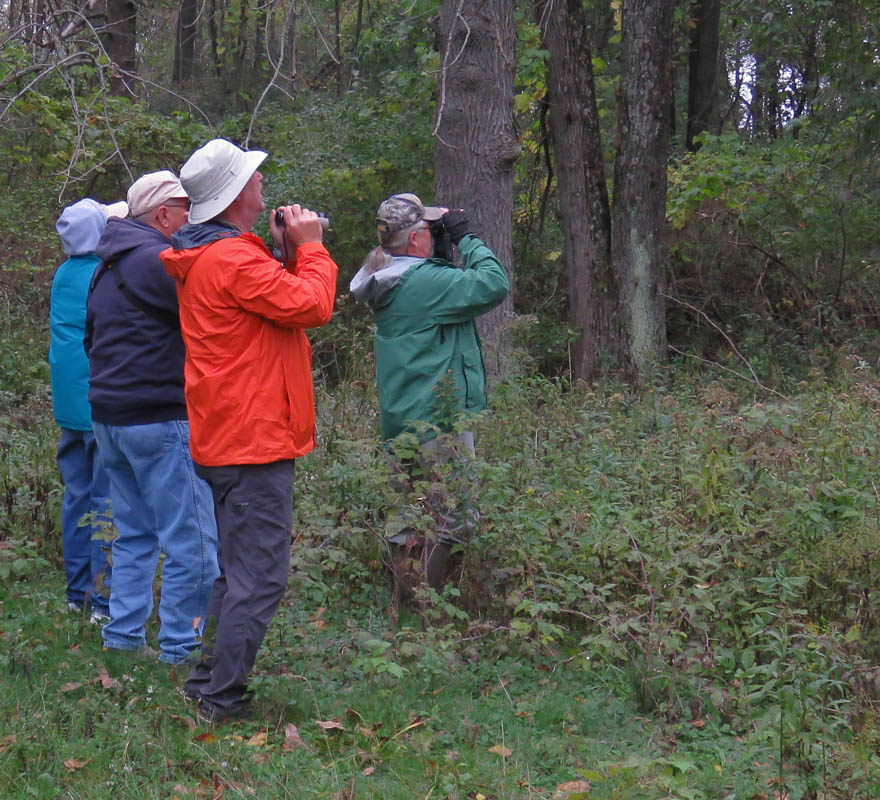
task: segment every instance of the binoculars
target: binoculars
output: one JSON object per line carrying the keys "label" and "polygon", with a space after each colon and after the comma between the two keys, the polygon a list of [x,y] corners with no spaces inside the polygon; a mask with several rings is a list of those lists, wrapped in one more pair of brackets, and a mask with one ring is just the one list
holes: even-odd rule
{"label": "binoculars", "polygon": [[[317,212],[323,231],[327,231],[330,225],[330,218],[321,212]],[[281,210],[277,210],[275,216],[275,221],[278,226],[285,227],[285,223],[283,213]]]}

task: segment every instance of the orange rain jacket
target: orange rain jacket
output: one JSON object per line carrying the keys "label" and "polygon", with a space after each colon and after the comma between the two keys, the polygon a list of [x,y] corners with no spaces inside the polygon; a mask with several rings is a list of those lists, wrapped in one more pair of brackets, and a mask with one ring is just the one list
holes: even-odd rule
{"label": "orange rain jacket", "polygon": [[[178,281],[180,320],[186,348],[185,391],[190,429],[190,446],[194,462],[206,466],[268,463],[306,455],[314,446],[314,402],[311,368],[311,347],[304,330],[325,324],[331,318],[338,268],[321,242],[305,243],[297,249],[295,261],[284,266],[275,259],[260,238],[250,232],[231,236],[228,231],[209,243],[187,248],[187,236],[174,238],[176,249],[166,249],[160,256],[169,274]],[[206,240],[196,230],[189,243]]]}

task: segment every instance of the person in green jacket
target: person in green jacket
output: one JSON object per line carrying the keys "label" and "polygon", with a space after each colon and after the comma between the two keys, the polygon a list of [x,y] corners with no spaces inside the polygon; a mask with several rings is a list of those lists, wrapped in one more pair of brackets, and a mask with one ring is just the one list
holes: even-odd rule
{"label": "person in green jacket", "polygon": [[[383,439],[392,439],[402,432],[416,433],[423,442],[426,452],[447,461],[449,446],[435,439],[438,433],[451,431],[456,417],[474,415],[487,407],[486,374],[475,319],[500,304],[510,291],[506,270],[487,246],[470,231],[470,223],[463,211],[425,206],[414,193],[392,195],[380,204],[377,215],[378,247],[371,252],[349,285],[355,299],[368,303],[374,315],[376,367]],[[447,547],[465,542],[473,526],[474,511],[468,513],[469,522],[454,514],[439,514],[437,541]],[[445,234],[457,246],[464,268],[458,268],[449,259],[433,256],[435,244]],[[472,430],[458,433],[456,442],[472,455],[475,447]],[[413,532],[405,530],[391,540],[408,546]],[[429,569],[428,579],[432,585],[443,580],[433,580]]]}

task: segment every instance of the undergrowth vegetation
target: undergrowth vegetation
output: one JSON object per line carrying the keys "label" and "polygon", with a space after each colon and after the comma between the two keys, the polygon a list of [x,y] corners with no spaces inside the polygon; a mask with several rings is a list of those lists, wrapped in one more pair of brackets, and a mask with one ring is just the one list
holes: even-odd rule
{"label": "undergrowth vegetation", "polygon": [[[319,448],[298,463],[291,589],[259,659],[255,687],[265,720],[220,736],[196,727],[176,687],[180,677],[150,667],[113,664],[100,653],[98,632],[76,618],[65,617],[57,526],[60,487],[53,461],[56,432],[49,417],[37,284],[24,283],[7,304],[0,483],[0,667],[2,678],[0,768],[3,797],[209,796],[219,786],[232,797],[552,797],[560,785],[598,797],[872,797],[880,786],[880,737],[874,712],[880,688],[877,573],[880,568],[880,504],[874,471],[880,439],[880,390],[875,369],[856,352],[813,352],[814,366],[782,396],[719,372],[697,371],[683,358],[638,395],[612,378],[591,386],[542,377],[521,352],[492,390],[492,410],[477,423],[478,456],[467,474],[450,469],[439,476],[453,495],[476,480],[482,514],[478,534],[462,555],[456,579],[441,595],[422,585],[402,607],[395,606],[384,534],[402,510],[431,526],[425,483],[416,480],[407,495],[394,488],[393,467],[411,444],[380,445],[369,339],[351,338],[347,376],[318,382]],[[292,784],[290,770],[309,777]]]}
{"label": "undergrowth vegetation", "polygon": [[178,165],[210,133],[269,149],[266,186],[269,203],[300,201],[331,214],[329,248],[341,266],[336,312],[330,324],[309,334],[314,347],[319,447],[298,463],[291,587],[259,658],[253,684],[262,720],[214,733],[197,727],[174,671],[108,659],[87,620],[65,614],[58,521],[60,498],[46,364],[49,279],[60,256],[51,227],[61,205],[88,193],[106,202],[120,198],[130,176],[111,156],[107,137],[89,139],[72,168],[62,157],[75,133],[60,86],[32,100],[0,133],[0,148],[11,155],[5,172],[0,369],[0,798],[362,797],[515,800],[525,797],[835,799],[880,797],[880,582],[880,492],[875,474],[880,448],[880,389],[876,287],[877,162],[855,124],[746,147],[734,136],[705,140],[700,152],[672,164],[670,193],[669,337],[674,359],[636,392],[611,374],[589,386],[568,378],[566,296],[558,226],[547,210],[536,107],[527,97],[516,106],[528,156],[517,162],[517,349],[491,391],[491,410],[476,421],[477,457],[466,470],[444,467],[438,479],[453,499],[477,489],[481,514],[477,535],[459,557],[455,580],[440,594],[416,579],[405,598],[394,594],[386,535],[404,514],[415,528],[433,530],[432,484],[419,475],[401,492],[394,465],[413,456],[413,440],[380,444],[370,320],[344,289],[373,240],[375,205],[393,190],[430,194],[430,88],[402,72],[390,77],[385,93],[283,113],[268,106],[258,120],[232,115],[214,127],[183,112],[170,119],[117,98],[103,111],[138,172]]}

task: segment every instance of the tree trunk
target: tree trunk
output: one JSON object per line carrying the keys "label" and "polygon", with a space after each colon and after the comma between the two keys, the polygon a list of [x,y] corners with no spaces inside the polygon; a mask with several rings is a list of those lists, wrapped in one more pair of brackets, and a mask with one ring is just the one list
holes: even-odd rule
{"label": "tree trunk", "polygon": [[[360,43],[363,21],[363,10],[364,0],[358,0],[356,16],[356,20],[353,45],[352,46],[352,58],[353,56],[352,73],[356,70],[360,72],[360,60],[359,53]],[[348,84],[351,85],[351,77]]]}
{"label": "tree trunk", "polygon": [[343,96],[345,89],[345,72],[343,63],[342,50],[341,11],[340,4],[340,0],[335,0],[334,7],[334,42],[336,78],[336,92],[338,99]]}
{"label": "tree trunk", "polygon": [[254,41],[252,60],[252,76],[257,79],[263,72],[265,49],[264,35],[268,10],[268,5],[260,3],[255,10]]}
{"label": "tree trunk", "polygon": [[[513,122],[515,55],[514,3],[507,0],[443,0],[440,15],[440,30],[443,49],[443,59],[437,94],[435,120],[435,199],[437,204],[466,209],[474,233],[486,242],[506,268],[513,286],[513,164],[520,153]],[[492,373],[498,370],[496,356],[500,354],[502,325],[513,313],[512,297],[508,296],[502,305],[478,319],[478,329],[486,345],[487,367]]]}
{"label": "tree trunk", "polygon": [[248,25],[250,16],[249,0],[242,0],[240,6],[236,40],[234,51],[234,72],[237,77],[239,91],[244,87],[246,73],[246,58],[249,39]]}
{"label": "tree trunk", "polygon": [[618,126],[618,150],[615,161],[612,236],[612,259],[620,286],[621,316],[625,329],[633,376],[638,380],[666,356],[664,245],[669,121],[668,104],[672,88],[671,65],[674,0],[624,0],[622,12],[620,103]]}
{"label": "tree trunk", "polygon": [[688,150],[693,151],[697,149],[694,140],[698,134],[711,131],[717,132],[718,125],[720,16],[721,0],[695,0],[692,13],[689,57],[688,62],[688,98],[686,144]]}
{"label": "tree trunk", "polygon": [[[137,15],[136,3],[131,0],[106,0],[107,23],[102,32],[108,54],[114,66],[126,72],[133,73],[137,70],[136,49]],[[131,91],[124,76],[116,74],[111,78],[110,93],[117,95],[130,95]]]}
{"label": "tree trunk", "polygon": [[564,235],[563,252],[567,268],[570,323],[580,334],[572,347],[571,360],[573,377],[588,380],[598,374],[602,354],[613,354],[620,360],[624,355],[617,314],[618,286],[611,267],[611,223],[592,64],[592,55],[582,0],[535,0],[535,15],[542,32],[543,45],[549,54],[547,78],[559,200],[559,211]]}
{"label": "tree trunk", "polygon": [[211,55],[213,63],[213,72],[218,79],[221,75],[223,70],[222,65],[222,61],[219,50],[219,30],[223,29],[222,16],[218,27],[218,13],[216,0],[210,0],[207,11],[207,19],[210,39],[211,51]]}
{"label": "tree trunk", "polygon": [[296,6],[296,0],[292,0],[287,19],[287,29],[286,33],[287,37],[288,56],[290,67],[290,78],[293,90],[296,91],[297,81],[297,61],[296,38],[298,13]]}
{"label": "tree trunk", "polygon": [[197,0],[181,0],[180,4],[176,34],[174,63],[172,79],[174,83],[180,84],[192,80],[193,74],[195,46],[198,16],[198,5]]}

